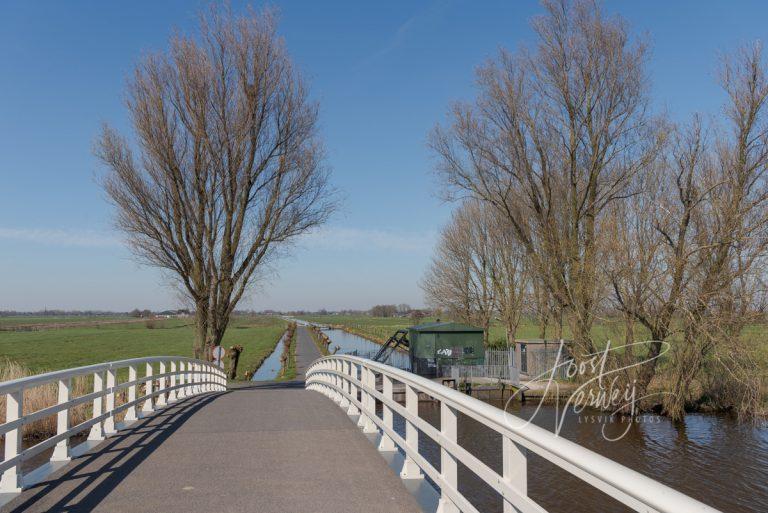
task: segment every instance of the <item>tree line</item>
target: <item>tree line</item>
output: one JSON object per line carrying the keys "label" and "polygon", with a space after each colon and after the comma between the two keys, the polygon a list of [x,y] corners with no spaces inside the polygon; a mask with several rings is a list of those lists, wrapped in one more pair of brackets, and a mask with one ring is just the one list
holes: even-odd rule
{"label": "tree line", "polygon": [[[477,69],[477,98],[452,105],[447,122],[436,127],[428,139],[447,198],[461,202],[444,231],[422,285],[429,301],[457,317],[486,327],[496,318],[504,323],[510,343],[524,312],[538,320],[543,337],[549,324],[568,326],[576,359],[595,353],[604,341],[595,340],[593,329],[603,316],[619,317],[624,324],[625,350],[610,354],[615,368],[646,362],[623,371],[623,380],[636,384],[640,398],[655,384],[664,392],[648,402],[679,419],[687,408],[705,400],[744,416],[765,413],[764,362],[747,328],[762,319],[766,304],[765,267],[768,243],[768,141],[766,68],[759,43],[722,57],[718,78],[726,99],[721,111],[677,123],[651,108],[647,42],[633,36],[623,18],[603,14],[600,4],[587,0],[546,0],[545,14],[532,21],[536,44],[514,52],[504,51]],[[644,343],[636,337],[644,330],[652,341]],[[669,343],[666,366],[658,363]]]}

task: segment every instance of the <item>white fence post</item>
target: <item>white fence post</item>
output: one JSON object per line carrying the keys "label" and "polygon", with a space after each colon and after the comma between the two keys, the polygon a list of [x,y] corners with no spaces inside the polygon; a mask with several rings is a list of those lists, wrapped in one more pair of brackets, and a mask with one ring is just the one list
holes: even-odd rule
{"label": "white fence post", "polygon": [[[441,445],[441,475],[445,486],[449,486],[454,490],[458,491],[458,467],[456,458]],[[440,426],[441,434],[451,442],[457,443],[457,423],[458,417],[457,410],[451,407],[444,402],[441,402],[441,422]],[[448,496],[444,489],[442,489],[439,503],[437,513],[459,513],[459,509]]]}
{"label": "white fence post", "polygon": [[166,374],[166,364],[163,360],[159,364],[159,368],[158,389],[159,393],[156,402],[156,406],[159,408],[163,407],[167,405],[166,400],[165,394],[166,384],[166,377],[162,375]]}
{"label": "white fence post", "polygon": [[110,435],[116,433],[114,410],[115,406],[116,369],[109,368],[106,373],[106,387],[107,391],[106,396],[106,412],[108,416],[104,421],[104,431],[105,435]]}
{"label": "white fence post", "polygon": [[[353,376],[353,369],[357,369],[351,362],[347,361],[345,363],[345,373],[347,376],[347,390],[353,399],[357,400],[357,386],[352,383],[351,379]],[[359,410],[354,402],[350,400],[349,407],[347,411],[347,415],[352,416],[360,414]]]}
{"label": "white fence post", "polygon": [[180,360],[178,364],[179,368],[179,376],[178,376],[180,388],[178,390],[177,394],[177,398],[181,399],[187,396],[187,390],[186,392],[187,387],[186,374],[186,363]]}
{"label": "white fence post", "polygon": [[[371,417],[375,414],[375,399],[371,393],[364,391],[363,394],[363,415],[361,415],[363,432],[367,434],[377,433],[377,428]],[[375,386],[375,379],[372,371],[364,366],[361,366],[362,383],[369,390]]]}
{"label": "white fence post", "polygon": [[[124,418],[124,422],[131,422],[137,420],[137,412],[135,403],[130,405],[126,410],[126,413]],[[128,402],[132,403],[136,400],[137,394],[136,395],[137,385],[134,383],[128,387]],[[137,370],[135,365],[130,365],[128,378],[129,382],[135,382],[137,379]]]}
{"label": "white fence post", "polygon": [[367,400],[367,395],[364,389],[365,385],[366,387],[367,379],[366,372],[364,366],[361,364],[357,365],[355,370],[356,374],[359,372],[359,377],[358,379],[361,384],[359,389],[360,395],[360,415],[358,419],[357,426],[364,429],[366,422]]}
{"label": "white fence post", "polygon": [[170,370],[171,374],[170,379],[170,390],[168,394],[168,403],[176,402],[177,398],[177,393],[176,389],[177,379],[176,372],[177,374],[177,366],[176,361],[170,361]]}
{"label": "white fence post", "polygon": [[[338,384],[343,392],[348,392],[348,388],[346,376],[346,364],[343,360],[339,360],[336,364],[336,370],[340,372],[344,376],[338,376],[337,379]],[[341,398],[340,407],[345,409],[349,409],[350,402],[346,395],[340,393]]]}
{"label": "white fence post", "polygon": [[148,362],[146,365],[146,369],[145,392],[146,396],[147,396],[142,408],[142,412],[150,413],[154,411],[153,404],[153,371],[152,364]]}
{"label": "white fence post", "polygon": [[[15,465],[5,470],[0,481],[0,492],[5,493],[21,492],[22,480],[21,462],[17,462]],[[4,452],[4,461],[14,458],[21,452],[22,446],[22,426],[19,426],[5,433]],[[6,422],[14,421],[22,417],[23,413],[23,389],[6,394]]]}
{"label": "white fence post", "polygon": [[[527,497],[527,458],[526,449],[518,446],[508,436],[503,436],[502,454],[503,458],[502,471],[504,480],[523,497]],[[504,497],[504,513],[520,513],[519,509],[515,508],[508,498]]]}
{"label": "white fence post", "polygon": [[[420,469],[414,460],[406,453],[402,469],[400,475],[402,479],[420,479],[424,477]],[[418,417],[418,393],[411,385],[405,384],[406,411],[413,416]],[[410,422],[407,417],[405,418],[406,428],[406,444],[414,453],[418,453],[418,432],[417,427]]]}
{"label": "white fence post", "polygon": [[[378,449],[381,451],[395,451],[397,450],[394,442],[388,434],[382,430],[382,436],[379,443]],[[383,394],[386,400],[393,400],[393,386],[392,379],[388,376],[382,373]],[[388,428],[393,429],[393,413],[391,408],[386,403],[382,402],[383,416],[384,425]]]}
{"label": "white fence post", "polygon": [[[93,374],[94,382],[93,391],[100,394],[93,399],[92,407],[93,411],[92,419],[102,416],[103,410],[104,371],[98,371]],[[92,426],[87,440],[99,441],[104,439],[103,422],[100,420]]]}
{"label": "white fence post", "polygon": [[[67,437],[56,444],[50,461],[67,461],[71,459],[69,438]],[[58,397],[57,404],[60,405],[68,403],[70,399],[71,387],[71,378],[58,380]],[[57,435],[65,433],[69,430],[69,407],[57,412]]]}

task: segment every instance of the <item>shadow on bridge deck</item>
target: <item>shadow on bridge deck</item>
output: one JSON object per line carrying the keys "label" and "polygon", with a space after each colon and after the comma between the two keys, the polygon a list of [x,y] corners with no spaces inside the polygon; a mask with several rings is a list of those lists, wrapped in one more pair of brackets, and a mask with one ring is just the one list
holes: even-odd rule
{"label": "shadow on bridge deck", "polygon": [[41,511],[172,512],[365,512],[421,512],[416,501],[375,448],[338,406],[321,395],[303,390],[303,382],[285,383],[256,383],[228,391],[183,401],[135,423],[23,493],[5,506],[2,512]]}

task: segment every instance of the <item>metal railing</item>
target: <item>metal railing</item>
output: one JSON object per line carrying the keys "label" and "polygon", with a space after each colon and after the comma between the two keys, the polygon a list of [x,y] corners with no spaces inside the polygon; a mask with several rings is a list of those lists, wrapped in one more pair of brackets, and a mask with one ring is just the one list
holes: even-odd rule
{"label": "metal railing", "polygon": [[504,350],[498,350],[486,349],[484,361],[482,364],[470,365],[456,364],[458,365],[441,365],[440,375],[444,377],[448,376],[454,379],[462,379],[485,378],[508,381],[516,385],[520,384],[520,376],[519,369],[515,364],[515,351],[512,347]]}
{"label": "metal railing", "polygon": [[[439,513],[472,512],[478,511],[458,489],[458,462],[462,464],[496,491],[504,502],[504,513],[546,511],[527,495],[527,452],[532,452],[574,475],[636,511],[676,513],[711,512],[716,510],[631,469],[490,405],[427,379],[383,364],[352,356],[329,356],[316,361],[307,371],[306,388],[323,393],[334,400],[352,416],[359,415],[358,424],[365,433],[381,433],[379,451],[401,450],[405,457],[401,475],[404,479],[429,477],[440,489]],[[503,469],[501,475],[459,444],[457,438],[458,413],[466,415],[500,434],[502,439]],[[440,401],[440,425],[439,429],[418,416],[419,393]],[[440,465],[438,471],[419,451],[419,431],[430,438],[440,447]],[[397,381],[405,386],[405,406],[393,400],[393,385]],[[399,414],[405,420],[405,436],[398,435],[393,426],[393,413]],[[382,403],[382,418],[376,414],[376,401]],[[376,381],[381,377],[381,392],[377,391]]]}
{"label": "metal railing", "polygon": [[[40,374],[0,383],[0,393],[6,397],[6,420],[0,427],[0,435],[4,435],[4,457],[0,466],[0,493],[19,493],[24,486],[22,463],[45,450],[54,447],[50,462],[65,462],[71,459],[70,437],[89,429],[88,441],[99,441],[118,431],[115,415],[125,410],[124,422],[129,423],[138,419],[137,407],[142,401],[141,413],[147,414],[183,398],[209,392],[226,390],[227,384],[225,372],[210,362],[181,357],[160,356],[116,361]],[[58,404],[36,411],[24,413],[24,391],[53,383],[58,385]],[[56,434],[32,446],[22,450],[23,426],[52,415],[57,417]],[[75,398],[71,397],[73,378],[93,375],[93,392]],[[88,403],[92,404],[91,418],[73,426],[70,422],[70,408]],[[116,406],[115,397],[127,388],[127,402]],[[127,381],[118,383],[118,371],[127,368]],[[137,368],[145,365],[145,376],[137,377]],[[143,395],[137,397],[140,385],[144,385]]]}

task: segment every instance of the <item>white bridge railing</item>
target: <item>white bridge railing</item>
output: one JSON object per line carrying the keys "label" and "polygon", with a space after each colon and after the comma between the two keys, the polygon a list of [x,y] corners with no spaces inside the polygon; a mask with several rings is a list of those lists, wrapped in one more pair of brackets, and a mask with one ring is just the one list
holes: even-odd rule
{"label": "white bridge railing", "polygon": [[[117,361],[46,373],[0,383],[0,395],[6,395],[6,422],[0,425],[0,435],[4,435],[4,457],[0,466],[0,493],[19,493],[26,484],[22,472],[22,462],[53,446],[52,463],[70,461],[72,454],[69,437],[89,429],[88,442],[99,441],[118,431],[115,415],[125,410],[124,423],[129,423],[139,418],[137,408],[141,402],[141,414],[148,414],[180,399],[204,393],[226,390],[227,383],[224,371],[210,362],[181,357],[162,356]],[[22,451],[23,426],[52,415],[57,415],[57,430],[56,434]],[[24,391],[53,383],[58,385],[58,404],[36,411],[24,413]],[[93,392],[77,397],[71,397],[73,378],[93,375]],[[92,403],[92,417],[74,426],[70,421],[70,408],[87,403]],[[127,389],[127,402],[116,406],[116,395]],[[118,372],[127,368],[127,381],[119,382]],[[144,365],[144,375],[139,378],[137,370]],[[125,371],[119,374],[125,377]]]}
{"label": "white bridge railing", "polygon": [[[533,452],[637,511],[675,513],[718,512],[712,508],[639,473],[563,438],[481,401],[419,376],[387,365],[352,356],[329,356],[316,361],[307,371],[306,388],[321,392],[333,399],[351,415],[359,415],[358,424],[365,433],[381,433],[379,451],[403,450],[405,458],[401,474],[402,479],[423,478],[424,472],[438,485],[441,494],[438,512],[446,513],[478,511],[458,489],[458,465],[459,461],[497,492],[503,501],[505,513],[546,511],[527,495],[527,451]],[[502,434],[503,469],[501,475],[457,443],[457,428],[459,412]],[[440,429],[434,427],[418,415],[418,401],[420,392],[440,402]],[[440,471],[428,462],[418,449],[418,431],[433,439],[440,448]],[[393,400],[393,386],[396,382],[405,385],[405,406]],[[393,412],[401,415],[405,422],[405,438],[393,429]],[[376,414],[376,401],[382,402],[382,418]],[[380,376],[382,385],[380,393],[375,385]]]}

